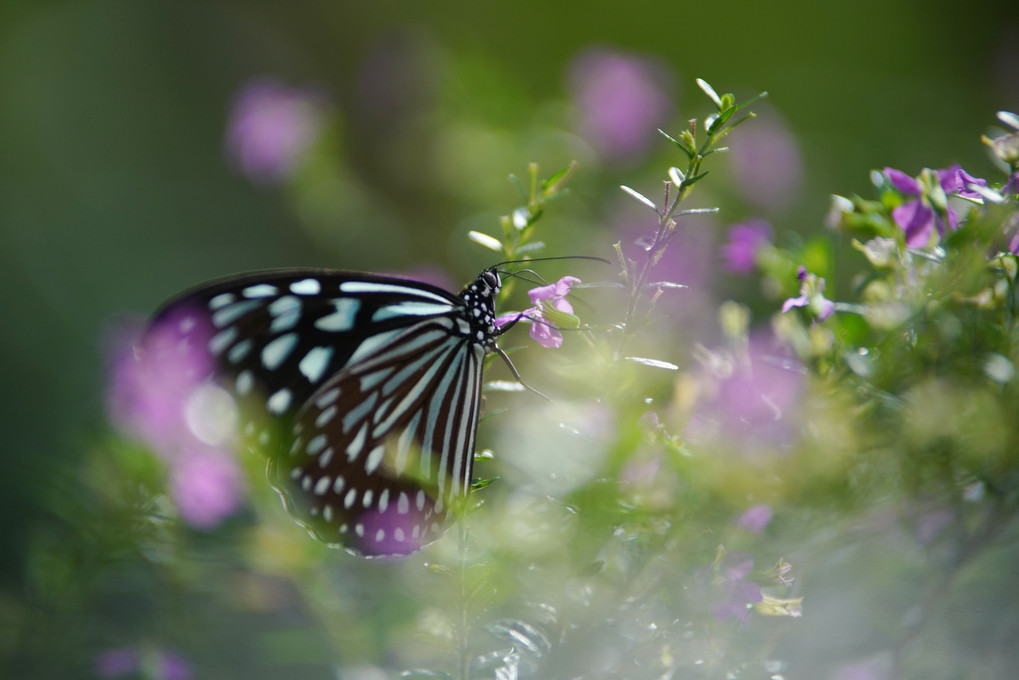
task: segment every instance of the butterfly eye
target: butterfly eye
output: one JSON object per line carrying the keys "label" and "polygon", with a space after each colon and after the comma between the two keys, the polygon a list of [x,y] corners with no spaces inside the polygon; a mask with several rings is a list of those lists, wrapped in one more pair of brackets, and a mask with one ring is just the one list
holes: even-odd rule
{"label": "butterfly eye", "polygon": [[501,286],[501,283],[497,274],[494,271],[488,270],[483,272],[480,278],[489,289],[493,291],[498,291]]}

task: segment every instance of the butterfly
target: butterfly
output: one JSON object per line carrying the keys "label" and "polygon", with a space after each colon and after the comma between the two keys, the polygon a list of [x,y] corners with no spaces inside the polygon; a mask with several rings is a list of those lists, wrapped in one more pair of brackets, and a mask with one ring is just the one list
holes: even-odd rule
{"label": "butterfly", "polygon": [[168,302],[157,312],[148,328],[171,332],[179,352],[201,352],[203,378],[233,394],[240,407],[239,434],[247,448],[267,454],[269,479],[293,517],[320,541],[362,556],[405,555],[435,540],[443,533],[455,509],[471,490],[474,446],[481,405],[482,369],[486,354],[500,351],[496,339],[513,324],[496,325],[495,302],[503,281],[495,268],[487,269],[456,295],[430,284],[389,276],[317,269],[274,270],[237,275],[200,286]]}

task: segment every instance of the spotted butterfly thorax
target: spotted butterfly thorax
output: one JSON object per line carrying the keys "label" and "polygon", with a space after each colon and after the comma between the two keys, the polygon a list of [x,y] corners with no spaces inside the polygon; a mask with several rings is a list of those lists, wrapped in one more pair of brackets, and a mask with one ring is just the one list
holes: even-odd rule
{"label": "spotted butterfly thorax", "polygon": [[238,436],[247,448],[267,455],[269,478],[295,519],[322,542],[364,556],[407,554],[440,537],[457,502],[470,492],[484,355],[496,349],[495,299],[502,283],[495,270],[485,270],[457,296],[429,284],[394,277],[330,270],[301,269],[247,273],[203,285],[167,303],[156,315],[147,334],[173,332],[179,352],[204,352],[200,378],[233,394],[239,405]]}

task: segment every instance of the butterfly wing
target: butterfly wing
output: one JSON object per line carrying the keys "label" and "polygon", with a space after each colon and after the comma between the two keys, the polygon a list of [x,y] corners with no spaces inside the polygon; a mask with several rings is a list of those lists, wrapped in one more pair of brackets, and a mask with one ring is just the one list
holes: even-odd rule
{"label": "butterfly wing", "polygon": [[480,405],[483,347],[454,331],[450,318],[436,318],[412,326],[361,361],[352,364],[324,384],[296,415],[291,446],[270,465],[270,477],[285,503],[300,523],[321,540],[363,555],[406,554],[439,537],[457,498],[469,493],[475,435]]}
{"label": "butterfly wing", "polygon": [[272,454],[283,442],[291,420],[308,398],[325,382],[349,364],[357,362],[394,337],[428,316],[456,315],[463,303],[450,293],[429,285],[397,278],[328,270],[284,270],[247,274],[207,284],[176,298],[159,311],[149,328],[177,334],[179,341],[207,353],[207,373],[243,403],[241,430],[250,447]]}
{"label": "butterfly wing", "polygon": [[233,392],[241,404],[240,431],[248,447],[269,456],[271,481],[296,519],[321,540],[363,555],[406,554],[439,536],[455,498],[469,492],[484,354],[495,345],[494,298],[500,283],[494,272],[485,272],[458,297],[431,285],[390,277],[324,270],[291,270],[245,274],[202,286],[170,302],[154,317],[149,335],[161,335],[161,348],[203,354],[202,376]]}

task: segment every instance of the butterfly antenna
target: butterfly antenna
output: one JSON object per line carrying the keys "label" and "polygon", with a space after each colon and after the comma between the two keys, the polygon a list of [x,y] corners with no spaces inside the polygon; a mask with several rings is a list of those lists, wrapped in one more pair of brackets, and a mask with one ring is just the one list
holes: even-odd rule
{"label": "butterfly antenna", "polygon": [[610,260],[598,256],[580,255],[568,255],[566,256],[544,257],[540,258],[522,259],[501,262],[493,265],[493,269],[504,265],[536,262],[562,260],[579,259],[597,261],[607,264],[613,264]]}
{"label": "butterfly antenna", "polygon": [[494,350],[503,360],[507,365],[516,381],[526,389],[546,400],[554,405],[555,403],[551,398],[524,382],[516,368],[506,353],[500,347],[495,347]]}

